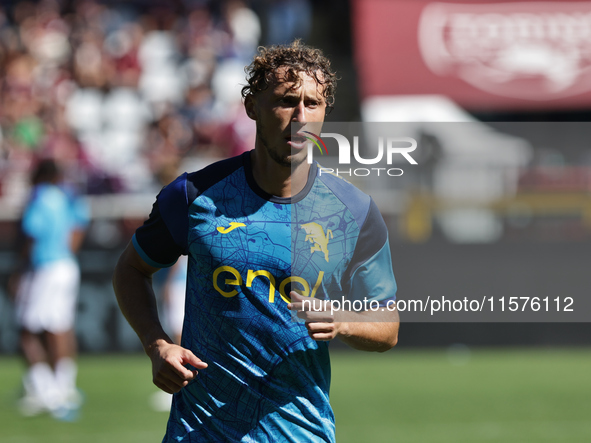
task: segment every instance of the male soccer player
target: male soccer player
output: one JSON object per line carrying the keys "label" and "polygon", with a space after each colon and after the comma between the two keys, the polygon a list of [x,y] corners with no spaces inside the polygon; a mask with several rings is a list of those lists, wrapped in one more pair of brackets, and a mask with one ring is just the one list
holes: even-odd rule
{"label": "male soccer player", "polygon": [[[316,164],[307,164],[304,137],[292,136],[292,125],[297,131],[323,123],[327,107],[332,104],[336,78],[322,52],[296,42],[288,46],[261,48],[248,69],[248,84],[243,90],[246,112],[255,121],[257,133],[254,150],[183,176],[161,190],[148,220],[139,228],[121,257],[114,274],[114,286],[122,312],[137,333],[152,364],[154,382],[160,389],[175,393],[164,442],[241,441],[245,442],[310,441],[335,441],[334,417],[329,402],[330,369],[327,342],[337,337],[356,349],[382,351],[396,345],[398,329],[397,313],[385,312],[383,321],[336,322],[328,312],[303,312],[305,297],[364,296],[382,303],[395,298],[395,285],[385,224],[371,199],[340,178],[325,174],[319,176]],[[159,267],[170,266],[182,254],[188,255],[189,265],[182,346],[176,346],[161,328],[149,278]],[[292,321],[292,311],[306,322]]]}
{"label": "male soccer player", "polygon": [[25,238],[18,267],[12,277],[12,291],[16,293],[16,307],[17,319],[21,328],[21,347],[28,364],[28,369],[24,379],[25,396],[19,402],[21,412],[26,415],[35,415],[42,412],[51,412],[55,418],[66,420],[74,419],[81,400],[76,387],[77,366],[75,362],[76,342],[73,328],[80,276],[79,268],[74,256],[81,244],[88,217],[86,205],[79,199],[64,190],[59,184],[61,176],[58,166],[54,160],[46,159],[39,162],[32,176],[33,189],[22,218],[22,231]]}

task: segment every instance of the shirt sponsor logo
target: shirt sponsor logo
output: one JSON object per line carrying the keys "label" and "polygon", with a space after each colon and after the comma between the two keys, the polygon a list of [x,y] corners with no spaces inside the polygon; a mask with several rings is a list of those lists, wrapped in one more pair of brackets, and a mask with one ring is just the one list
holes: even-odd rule
{"label": "shirt sponsor logo", "polygon": [[[324,276],[324,272],[320,270],[313,288],[303,277],[295,276],[291,276],[282,280],[277,287],[277,282],[275,276],[268,270],[256,270],[248,269],[245,281],[238,270],[230,266],[220,266],[213,271],[213,283],[214,289],[224,297],[231,298],[237,295],[239,291],[236,289],[230,289],[231,286],[238,287],[244,286],[248,288],[252,286],[255,279],[258,278],[266,279],[269,284],[269,290],[268,297],[269,303],[275,303],[275,294],[278,289],[280,297],[287,303],[291,303],[291,299],[286,292],[288,284],[291,284],[291,290],[296,290],[304,296],[311,297],[315,296]],[[225,286],[223,289],[220,283]]]}

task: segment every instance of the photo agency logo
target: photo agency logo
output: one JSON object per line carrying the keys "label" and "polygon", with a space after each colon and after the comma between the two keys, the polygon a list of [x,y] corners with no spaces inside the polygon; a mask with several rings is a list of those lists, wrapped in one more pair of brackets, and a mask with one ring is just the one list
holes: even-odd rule
{"label": "photo agency logo", "polygon": [[[326,144],[334,144],[326,139],[336,140],[338,148],[338,167],[330,168],[319,166],[320,175],[328,173],[340,176],[353,176],[362,177],[372,175],[398,177],[404,175],[404,169],[391,166],[401,162],[415,165],[419,163],[410,155],[417,147],[417,142],[414,138],[406,137],[377,137],[377,149],[373,151],[370,158],[363,157],[360,152],[359,136],[352,136],[352,144],[349,138],[342,134],[333,132],[321,133],[319,136],[309,131],[301,131],[309,135],[304,136],[308,140],[307,147],[307,160],[309,164],[313,164],[315,151],[319,152],[322,156],[330,154]],[[332,147],[330,152],[334,153]]]}

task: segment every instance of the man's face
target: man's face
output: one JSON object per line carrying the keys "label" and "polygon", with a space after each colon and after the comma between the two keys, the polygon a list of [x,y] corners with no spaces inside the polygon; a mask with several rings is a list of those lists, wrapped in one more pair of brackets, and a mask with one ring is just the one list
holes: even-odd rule
{"label": "man's face", "polygon": [[318,84],[313,77],[303,72],[298,73],[299,81],[286,81],[286,68],[282,67],[275,72],[275,79],[268,88],[246,99],[245,104],[248,116],[256,121],[257,135],[257,149],[281,166],[286,167],[295,166],[305,160],[307,152],[306,138],[297,136],[292,137],[292,123],[294,123],[293,133],[304,130],[319,134],[326,110],[326,101],[323,95],[324,86]]}

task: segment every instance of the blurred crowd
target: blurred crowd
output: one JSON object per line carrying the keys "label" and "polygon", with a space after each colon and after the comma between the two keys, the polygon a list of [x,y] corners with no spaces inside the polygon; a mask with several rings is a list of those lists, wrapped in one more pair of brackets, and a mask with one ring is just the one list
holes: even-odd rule
{"label": "blurred crowd", "polygon": [[[156,2],[118,2],[41,0],[15,2],[0,9],[0,181],[0,199],[22,201],[26,195],[29,172],[39,158],[53,157],[64,165],[67,179],[88,194],[153,191],[160,175],[169,177],[188,158],[218,158],[237,154],[253,147],[254,126],[242,110],[240,90],[244,83],[244,66],[248,64],[260,43],[280,43],[296,37],[305,37],[306,28],[293,22],[310,14],[308,1],[274,1],[246,2],[241,0]],[[304,14],[290,15],[289,9],[296,7]],[[265,10],[264,23],[254,9]],[[270,41],[261,41],[263,27]]]}

